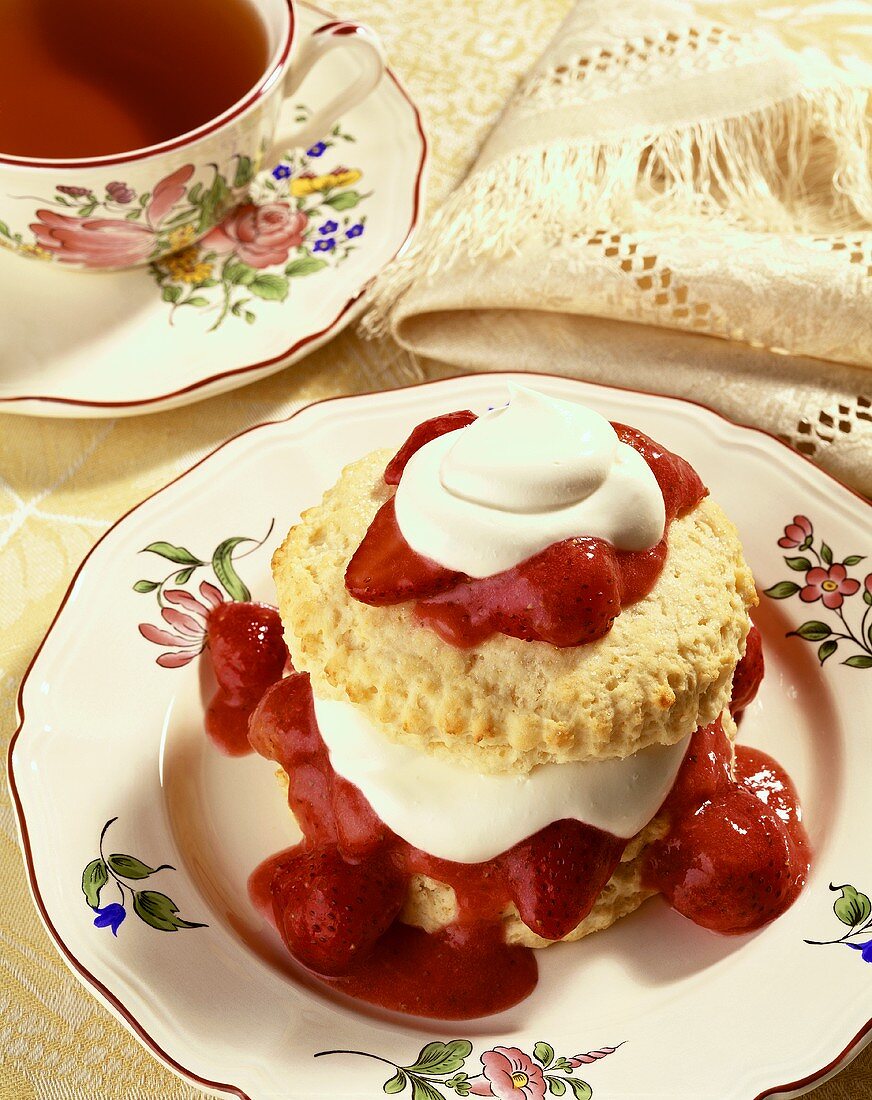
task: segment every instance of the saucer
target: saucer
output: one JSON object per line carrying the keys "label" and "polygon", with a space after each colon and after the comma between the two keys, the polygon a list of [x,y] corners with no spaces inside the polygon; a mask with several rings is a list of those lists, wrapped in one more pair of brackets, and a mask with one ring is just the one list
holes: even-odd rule
{"label": "saucer", "polygon": [[[376,275],[408,242],[420,215],[426,142],[417,108],[389,69],[376,90],[309,150],[292,150],[251,181],[251,206],[237,207],[205,244],[190,246],[151,266],[114,273],[72,273],[47,260],[23,259],[0,247],[0,412],[58,417],[118,417],[175,407],[247,384],[290,365],[333,337],[354,318],[361,294]],[[286,103],[277,134],[289,133],[347,77],[341,56],[325,56],[299,91],[298,103]],[[297,11],[304,36],[330,17],[302,3]],[[75,203],[95,200],[61,193],[52,198],[66,214],[77,214]]]}
{"label": "saucer", "polygon": [[158,1058],[199,1086],[244,1100],[374,1100],[387,1094],[411,1100],[442,1100],[471,1095],[565,1100],[752,1100],[807,1091],[872,1039],[872,872],[868,858],[869,710],[872,699],[872,594],[864,595],[872,548],[871,506],[777,440],[688,402],[536,374],[536,387],[642,429],[689,459],[736,523],[762,596],[755,618],[763,636],[768,675],[742,719],[739,739],[775,755],[798,784],[815,857],[807,886],[785,915],[752,935],[720,937],[688,922],[657,897],[604,932],[538,953],[540,984],[527,1000],[493,1017],[451,1023],[401,1016],[333,993],[292,962],[275,932],[249,901],[246,878],[262,859],[299,838],[267,759],[222,755],[203,733],[203,706],[213,690],[202,623],[207,606],[229,599],[275,600],[268,561],[290,525],[331,486],[344,465],[376,447],[398,447],[415,424],[450,409],[484,410],[504,399],[507,384],[530,376],[480,375],[309,405],[288,420],[261,425],[231,440],[120,520],[96,545],[78,572],[20,690],[21,725],[10,747],[10,781],[33,894],[48,931],[73,971]]}

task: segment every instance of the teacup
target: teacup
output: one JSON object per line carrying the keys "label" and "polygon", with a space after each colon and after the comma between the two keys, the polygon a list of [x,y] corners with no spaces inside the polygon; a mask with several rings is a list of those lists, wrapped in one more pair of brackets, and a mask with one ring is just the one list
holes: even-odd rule
{"label": "teacup", "polygon": [[[251,0],[258,4],[269,36],[270,60],[260,79],[242,98],[216,118],[183,135],[150,147],[83,160],[34,158],[0,155],[0,244],[21,255],[54,262],[70,270],[117,270],[145,264],[195,243],[212,230],[245,194],[248,184],[276,149],[307,148],[328,132],[337,119],[376,88],[384,70],[384,56],[378,38],[367,28],[354,22],[328,21],[300,42],[293,0]],[[333,49],[349,54],[350,68],[358,70],[350,81],[291,134],[276,135],[283,100],[294,94],[313,66]]]}

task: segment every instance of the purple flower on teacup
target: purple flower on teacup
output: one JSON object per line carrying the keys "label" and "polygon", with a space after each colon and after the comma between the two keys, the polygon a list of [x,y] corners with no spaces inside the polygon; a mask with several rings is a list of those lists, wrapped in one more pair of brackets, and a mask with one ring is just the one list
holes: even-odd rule
{"label": "purple flower on teacup", "polygon": [[285,164],[281,164],[272,169],[272,175],[276,180],[280,181],[288,179],[292,175],[291,168]]}
{"label": "purple flower on teacup", "polygon": [[[78,263],[91,268],[116,268],[136,265],[148,261],[154,249],[157,233],[161,224],[186,192],[186,185],[195,171],[193,165],[186,165],[158,183],[145,210],[146,224],[115,218],[76,217],[46,209],[37,210],[36,215],[39,221],[30,225],[38,246],[53,254],[58,261],[69,263]],[[84,190],[59,187],[58,190],[70,194]]]}
{"label": "purple flower on teacup", "polygon": [[325,238],[316,241],[313,248],[313,252],[329,252],[334,250],[336,246],[336,242],[334,238]]}
{"label": "purple flower on teacup", "polygon": [[59,192],[73,198],[87,198],[92,197],[92,191],[88,188],[78,186],[60,185],[55,189]]}
{"label": "purple flower on teacup", "polygon": [[126,183],[119,181],[112,181],[106,187],[106,191],[110,198],[120,204],[128,204],[133,201],[136,196],[135,191],[128,187]]}
{"label": "purple flower on teacup", "polygon": [[327,146],[324,141],[319,141],[307,150],[307,156],[314,158],[320,157],[326,150]]}
{"label": "purple flower on teacup", "polygon": [[357,223],[346,230],[345,235],[347,239],[353,239],[362,235],[364,231],[364,225],[361,223]]}
{"label": "purple flower on teacup", "polygon": [[337,222],[334,220],[329,220],[320,226],[318,232],[322,235],[327,235],[335,233],[339,227]]}
{"label": "purple flower on teacup", "polygon": [[290,207],[287,203],[276,202],[258,206],[251,203],[242,204],[233,210],[227,218],[203,239],[204,247],[221,255],[235,253],[240,261],[254,268],[261,269],[286,262],[291,250],[300,246],[309,220],[306,214]]}

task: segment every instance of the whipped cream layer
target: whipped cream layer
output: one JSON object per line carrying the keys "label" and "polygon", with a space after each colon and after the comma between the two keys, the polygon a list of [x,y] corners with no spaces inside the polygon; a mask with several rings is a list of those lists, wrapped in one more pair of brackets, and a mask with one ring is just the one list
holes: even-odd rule
{"label": "whipped cream layer", "polygon": [[433,439],[412,456],[403,472],[395,497],[396,518],[402,534],[413,550],[445,567],[478,579],[512,568],[556,542],[582,536],[601,538],[620,550],[637,551],[654,546],[664,536],[665,504],[653,472],[638,452],[620,441],[607,419],[580,404],[552,398],[520,386],[509,385],[509,404],[489,411],[469,426]]}
{"label": "whipped cream layer", "polygon": [[351,703],[315,698],[315,714],[335,772],[359,788],[379,818],[403,840],[438,858],[465,863],[479,863],[497,856],[553,822],[573,818],[622,838],[630,839],[654,817],[672,787],[685,754],[690,736],[672,746],[650,746],[624,759],[541,765],[526,775],[484,775],[411,747],[391,742]]}

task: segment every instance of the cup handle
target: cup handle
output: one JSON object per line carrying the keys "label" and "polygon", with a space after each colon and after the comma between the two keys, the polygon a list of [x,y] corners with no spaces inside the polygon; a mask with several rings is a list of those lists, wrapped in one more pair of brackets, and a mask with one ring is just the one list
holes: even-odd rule
{"label": "cup handle", "polygon": [[286,78],[284,92],[286,98],[294,94],[313,67],[330,51],[340,49],[354,55],[359,67],[359,72],[349,85],[335,94],[324,106],[320,108],[296,131],[280,139],[282,151],[290,146],[307,148],[323,137],[331,128],[340,116],[357,104],[375,89],[385,70],[386,60],[381,42],[371,29],[355,22],[333,21],[322,25],[306,38]]}

